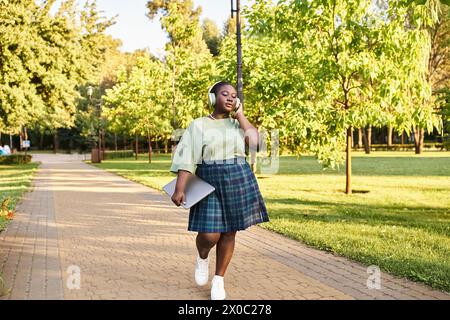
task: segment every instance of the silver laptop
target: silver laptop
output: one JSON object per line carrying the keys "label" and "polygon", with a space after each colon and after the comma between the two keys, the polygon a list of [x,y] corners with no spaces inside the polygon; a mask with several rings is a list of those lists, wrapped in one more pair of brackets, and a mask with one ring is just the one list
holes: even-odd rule
{"label": "silver laptop", "polygon": [[[192,208],[191,207],[210,194],[215,191],[215,188],[211,185],[195,175],[191,174],[186,184],[185,193],[185,200],[186,204],[182,204],[180,205],[186,209]],[[177,177],[162,188],[171,198],[174,193],[177,180]]]}

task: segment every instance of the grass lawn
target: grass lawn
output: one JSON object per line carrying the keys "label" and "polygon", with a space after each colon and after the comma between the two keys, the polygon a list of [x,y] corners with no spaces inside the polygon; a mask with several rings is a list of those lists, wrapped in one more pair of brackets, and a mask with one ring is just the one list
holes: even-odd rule
{"label": "grass lawn", "polygon": [[[280,158],[279,172],[275,175],[257,175],[259,184],[267,205],[271,222],[260,226],[301,241],[311,246],[359,261],[367,265],[378,265],[382,270],[427,284],[450,293],[450,152],[430,152],[417,156],[410,152],[376,152],[369,155],[355,152],[353,159],[353,189],[370,192],[345,195],[345,168],[324,171],[313,157],[284,156]],[[170,165],[170,155],[156,155],[150,165],[145,155],[141,155],[137,161],[132,158],[108,160],[97,166],[143,184],[160,190],[163,185],[173,179],[174,175],[168,172]]]}
{"label": "grass lawn", "polygon": [[[9,205],[9,209],[13,209],[18,201],[21,197],[23,193],[27,190],[30,185],[31,179],[33,175],[39,164],[37,163],[29,163],[31,164],[15,165],[0,165],[0,204],[7,197],[11,198]],[[6,225],[7,221],[0,216],[0,233]]]}

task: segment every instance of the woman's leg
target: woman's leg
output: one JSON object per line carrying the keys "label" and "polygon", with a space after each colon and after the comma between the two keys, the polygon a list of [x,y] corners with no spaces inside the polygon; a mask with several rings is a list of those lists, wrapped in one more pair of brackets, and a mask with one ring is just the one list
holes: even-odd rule
{"label": "woman's leg", "polygon": [[234,251],[236,231],[226,232],[220,234],[220,238],[217,244],[216,251],[216,272],[215,274],[223,277],[228,266],[230,262]]}
{"label": "woman's leg", "polygon": [[199,232],[196,238],[196,244],[200,258],[202,259],[206,259],[207,258],[210,251],[218,242],[222,234],[218,233],[207,233]]}

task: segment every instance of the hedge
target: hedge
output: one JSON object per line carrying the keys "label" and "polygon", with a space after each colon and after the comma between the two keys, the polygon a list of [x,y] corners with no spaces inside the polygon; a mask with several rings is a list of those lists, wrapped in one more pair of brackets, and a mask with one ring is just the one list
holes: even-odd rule
{"label": "hedge", "polygon": [[[371,146],[371,150],[374,151],[403,151],[414,150],[416,145],[412,144],[394,144],[390,146],[386,144],[372,144]],[[424,143],[423,148],[426,149],[443,150],[441,149],[445,148],[445,144],[439,143]],[[362,147],[355,147],[354,149],[360,150],[364,150],[364,148]]]}
{"label": "hedge", "polygon": [[131,150],[124,150],[122,151],[105,151],[104,154],[104,159],[125,158],[132,157],[134,156],[134,152]]}
{"label": "hedge", "polygon": [[14,154],[10,155],[0,155],[0,164],[23,164],[30,163],[32,158],[33,157],[29,154],[26,155],[22,154]]}
{"label": "hedge", "polygon": [[444,148],[448,151],[450,151],[450,138],[449,138],[445,140],[444,140],[443,144]]}

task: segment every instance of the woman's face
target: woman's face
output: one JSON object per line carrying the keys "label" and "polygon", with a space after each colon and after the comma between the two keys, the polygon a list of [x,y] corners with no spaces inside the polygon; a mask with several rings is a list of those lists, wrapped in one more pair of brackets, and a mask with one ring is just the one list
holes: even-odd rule
{"label": "woman's face", "polygon": [[237,93],[233,86],[228,85],[224,85],[220,87],[216,95],[216,103],[215,107],[217,112],[221,113],[225,112],[229,113],[230,112],[235,108],[237,99]]}

